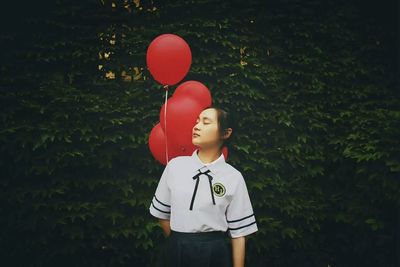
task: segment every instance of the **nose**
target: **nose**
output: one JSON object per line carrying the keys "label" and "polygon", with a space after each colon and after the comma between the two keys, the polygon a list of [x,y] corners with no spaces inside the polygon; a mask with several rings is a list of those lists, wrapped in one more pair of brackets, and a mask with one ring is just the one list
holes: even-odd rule
{"label": "nose", "polygon": [[193,132],[200,130],[199,129],[198,124],[200,123],[196,123],[193,128],[193,130],[192,128]]}

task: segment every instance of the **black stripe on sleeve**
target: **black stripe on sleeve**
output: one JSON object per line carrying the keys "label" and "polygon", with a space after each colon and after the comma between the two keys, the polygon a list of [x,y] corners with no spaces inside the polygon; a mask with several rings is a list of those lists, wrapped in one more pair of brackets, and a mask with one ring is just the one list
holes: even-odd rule
{"label": "black stripe on sleeve", "polygon": [[240,227],[234,228],[228,228],[228,230],[236,230],[246,227],[250,226],[256,223],[256,221],[255,221],[251,223]]}
{"label": "black stripe on sleeve", "polygon": [[154,203],[152,201],[152,206],[157,210],[164,213],[170,214],[170,212],[161,210],[159,208],[155,207]]}
{"label": "black stripe on sleeve", "polygon": [[155,198],[157,202],[158,202],[162,205],[170,208],[172,206],[165,204],[159,200],[158,200],[156,196],[154,195]]}
{"label": "black stripe on sleeve", "polygon": [[253,214],[246,216],[240,219],[234,220],[230,220],[232,221],[227,220],[228,223],[231,223],[241,221],[250,217],[254,215],[254,212]]}

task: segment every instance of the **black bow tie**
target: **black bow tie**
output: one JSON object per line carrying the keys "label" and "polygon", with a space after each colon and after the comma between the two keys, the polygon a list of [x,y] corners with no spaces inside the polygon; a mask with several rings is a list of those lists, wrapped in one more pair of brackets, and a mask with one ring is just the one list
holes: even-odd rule
{"label": "black bow tie", "polygon": [[200,175],[204,174],[208,176],[212,200],[214,205],[215,205],[215,201],[213,192],[212,187],[212,182],[211,182],[213,178],[210,174],[207,174],[211,171],[210,170],[204,171],[206,172],[201,172],[199,168],[199,173],[194,176],[193,175],[193,179],[196,179],[196,182],[192,198],[190,206],[190,210],[194,209],[193,208],[193,206],[194,200],[196,195],[199,182],[199,179]]}

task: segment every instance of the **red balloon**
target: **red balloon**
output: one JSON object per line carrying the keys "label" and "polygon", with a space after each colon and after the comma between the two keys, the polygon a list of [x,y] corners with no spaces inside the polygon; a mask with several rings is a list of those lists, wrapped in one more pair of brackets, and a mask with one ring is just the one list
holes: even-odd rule
{"label": "red balloon", "polygon": [[[165,166],[167,163],[166,155],[165,136],[160,124],[158,122],[153,128],[150,133],[148,140],[148,144],[151,152],[154,158]],[[178,150],[173,145],[168,139],[168,159],[170,160],[175,157],[179,156]]]}
{"label": "red balloon", "polygon": [[191,65],[192,57],[191,51],[189,46],[183,38],[173,34],[162,34],[154,39],[150,44],[147,50],[146,60],[149,71],[155,80],[163,85],[173,85],[178,83],[185,77],[189,70]]}
{"label": "red balloon", "polygon": [[[166,134],[173,144],[177,146],[182,153],[186,154],[190,151],[194,151],[196,147],[192,144],[192,130],[194,126],[198,116],[203,109],[201,105],[195,100],[193,98],[181,96],[176,97],[174,96],[169,99],[167,103],[167,114],[166,118],[167,124]],[[164,114],[165,104],[161,107],[160,114],[160,123],[163,130],[165,131]]]}
{"label": "red balloon", "polygon": [[190,97],[194,99],[201,104],[202,107],[205,108],[210,106],[212,102],[212,99],[211,94],[209,90],[205,85],[200,82],[196,81],[186,81],[178,86],[175,91],[173,95],[173,97],[177,97],[181,96]]}
{"label": "red balloon", "polygon": [[228,158],[228,149],[225,145],[222,150],[223,156],[224,154],[225,162]]}

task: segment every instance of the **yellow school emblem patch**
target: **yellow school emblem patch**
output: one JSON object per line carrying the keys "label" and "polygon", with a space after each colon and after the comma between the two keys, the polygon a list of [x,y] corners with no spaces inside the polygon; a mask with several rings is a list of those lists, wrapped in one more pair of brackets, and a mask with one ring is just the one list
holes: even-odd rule
{"label": "yellow school emblem patch", "polygon": [[226,190],[223,184],[219,183],[215,183],[214,185],[213,183],[213,191],[216,196],[222,197],[226,192]]}

